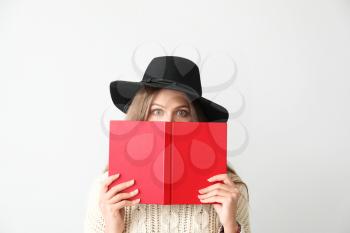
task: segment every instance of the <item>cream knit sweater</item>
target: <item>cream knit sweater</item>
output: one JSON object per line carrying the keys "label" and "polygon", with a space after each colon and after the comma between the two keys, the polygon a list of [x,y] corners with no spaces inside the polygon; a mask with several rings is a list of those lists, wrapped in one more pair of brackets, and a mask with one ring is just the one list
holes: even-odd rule
{"label": "cream knit sweater", "polygon": [[[185,233],[189,232],[194,233],[215,233],[220,232],[222,227],[219,221],[219,217],[211,204],[205,204],[187,205],[189,204],[173,205],[143,204],[136,204],[138,205],[125,207],[125,215],[124,219],[125,223],[124,233],[147,233],[151,232],[168,233],[173,233],[177,232]],[[104,233],[105,223],[101,212],[98,205],[101,183],[108,175],[107,171],[96,178],[92,184],[87,203],[86,213],[84,225],[84,233]],[[241,194],[238,203],[238,207],[236,219],[242,226],[241,233],[251,233],[249,219],[249,206],[247,189],[242,184],[238,184]],[[240,177],[228,171],[228,174],[232,181],[240,181]]]}

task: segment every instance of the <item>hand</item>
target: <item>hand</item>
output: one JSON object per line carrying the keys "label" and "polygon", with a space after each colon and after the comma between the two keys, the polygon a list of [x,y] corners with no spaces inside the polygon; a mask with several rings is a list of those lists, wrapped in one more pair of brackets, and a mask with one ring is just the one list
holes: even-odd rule
{"label": "hand", "polygon": [[109,185],[120,176],[118,174],[107,177],[104,181],[101,188],[100,193],[99,205],[103,216],[105,220],[106,232],[114,233],[117,232],[123,232],[125,226],[124,224],[125,206],[132,206],[138,204],[141,199],[137,199],[132,201],[126,200],[131,197],[136,195],[138,193],[138,189],[133,190],[132,192],[126,193],[121,193],[121,191],[133,185],[135,180],[130,180],[119,184],[115,186],[108,190]]}
{"label": "hand", "polygon": [[207,180],[210,182],[219,181],[223,181],[223,183],[217,183],[209,186],[203,189],[198,190],[200,194],[198,197],[202,203],[217,202],[221,204],[212,204],[219,217],[221,223],[224,227],[226,233],[226,229],[236,229],[238,226],[236,222],[237,205],[240,194],[238,187],[232,182],[227,174],[220,174],[212,177]]}

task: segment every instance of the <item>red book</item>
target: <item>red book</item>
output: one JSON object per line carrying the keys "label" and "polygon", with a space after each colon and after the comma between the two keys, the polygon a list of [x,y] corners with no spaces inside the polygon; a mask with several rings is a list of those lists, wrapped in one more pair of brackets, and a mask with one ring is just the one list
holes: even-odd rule
{"label": "red book", "polygon": [[109,176],[120,172],[119,178],[112,183],[109,187],[110,188],[117,184],[133,179],[136,183],[120,192],[130,192],[137,188],[139,189],[139,193],[128,200],[140,199],[140,203],[147,204],[202,204],[198,198],[198,190],[218,182],[210,182],[206,180],[214,175],[226,173],[227,155],[227,126],[226,122],[174,122],[152,121],[110,120],[109,149]]}

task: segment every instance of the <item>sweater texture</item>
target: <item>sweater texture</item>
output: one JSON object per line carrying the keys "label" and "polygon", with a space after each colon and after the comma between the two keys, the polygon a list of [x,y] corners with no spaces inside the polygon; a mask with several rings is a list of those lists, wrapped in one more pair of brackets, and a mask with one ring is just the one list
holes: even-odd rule
{"label": "sweater texture", "polygon": [[[223,227],[220,223],[219,218],[212,204],[182,204],[170,205],[148,204],[137,204],[134,206],[126,206],[124,220],[125,224],[124,233],[173,233],[177,232],[185,233],[189,232],[194,233],[217,233],[222,232]],[[96,177],[91,186],[86,205],[86,212],[84,224],[84,233],[105,233],[105,222],[99,207],[99,195],[103,180],[108,177],[108,172],[105,172]],[[241,226],[241,233],[251,233],[249,217],[249,200],[248,191],[244,185],[238,183],[237,185],[241,194],[238,201],[238,206],[236,220]],[[233,182],[241,181],[240,177],[228,171],[227,173]]]}

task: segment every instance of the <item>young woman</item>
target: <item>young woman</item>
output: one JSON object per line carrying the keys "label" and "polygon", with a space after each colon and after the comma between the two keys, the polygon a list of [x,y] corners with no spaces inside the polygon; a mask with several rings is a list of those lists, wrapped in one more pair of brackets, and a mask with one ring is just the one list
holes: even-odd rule
{"label": "young woman", "polygon": [[[110,189],[108,187],[118,176],[108,176],[108,166],[103,173],[96,180],[91,190],[89,199],[84,227],[86,233],[95,233],[104,232],[108,233],[127,232],[139,233],[144,232],[230,232],[234,233],[239,232],[250,233],[249,212],[249,198],[247,185],[240,179],[235,170],[229,167],[226,174],[218,174],[210,178],[209,182],[222,181],[199,190],[198,197],[203,204],[187,205],[170,205],[140,204],[140,198],[132,201],[127,200],[137,194],[139,190],[135,189],[127,194],[123,190],[134,185],[133,179],[119,184]],[[147,68],[141,82],[115,81],[110,84],[112,99],[115,105],[126,114],[125,120],[160,121],[227,121],[228,113],[225,108],[201,96],[201,85],[198,67],[191,61],[183,57],[166,56],[154,58]],[[216,202],[221,204],[205,204],[211,202]]]}

